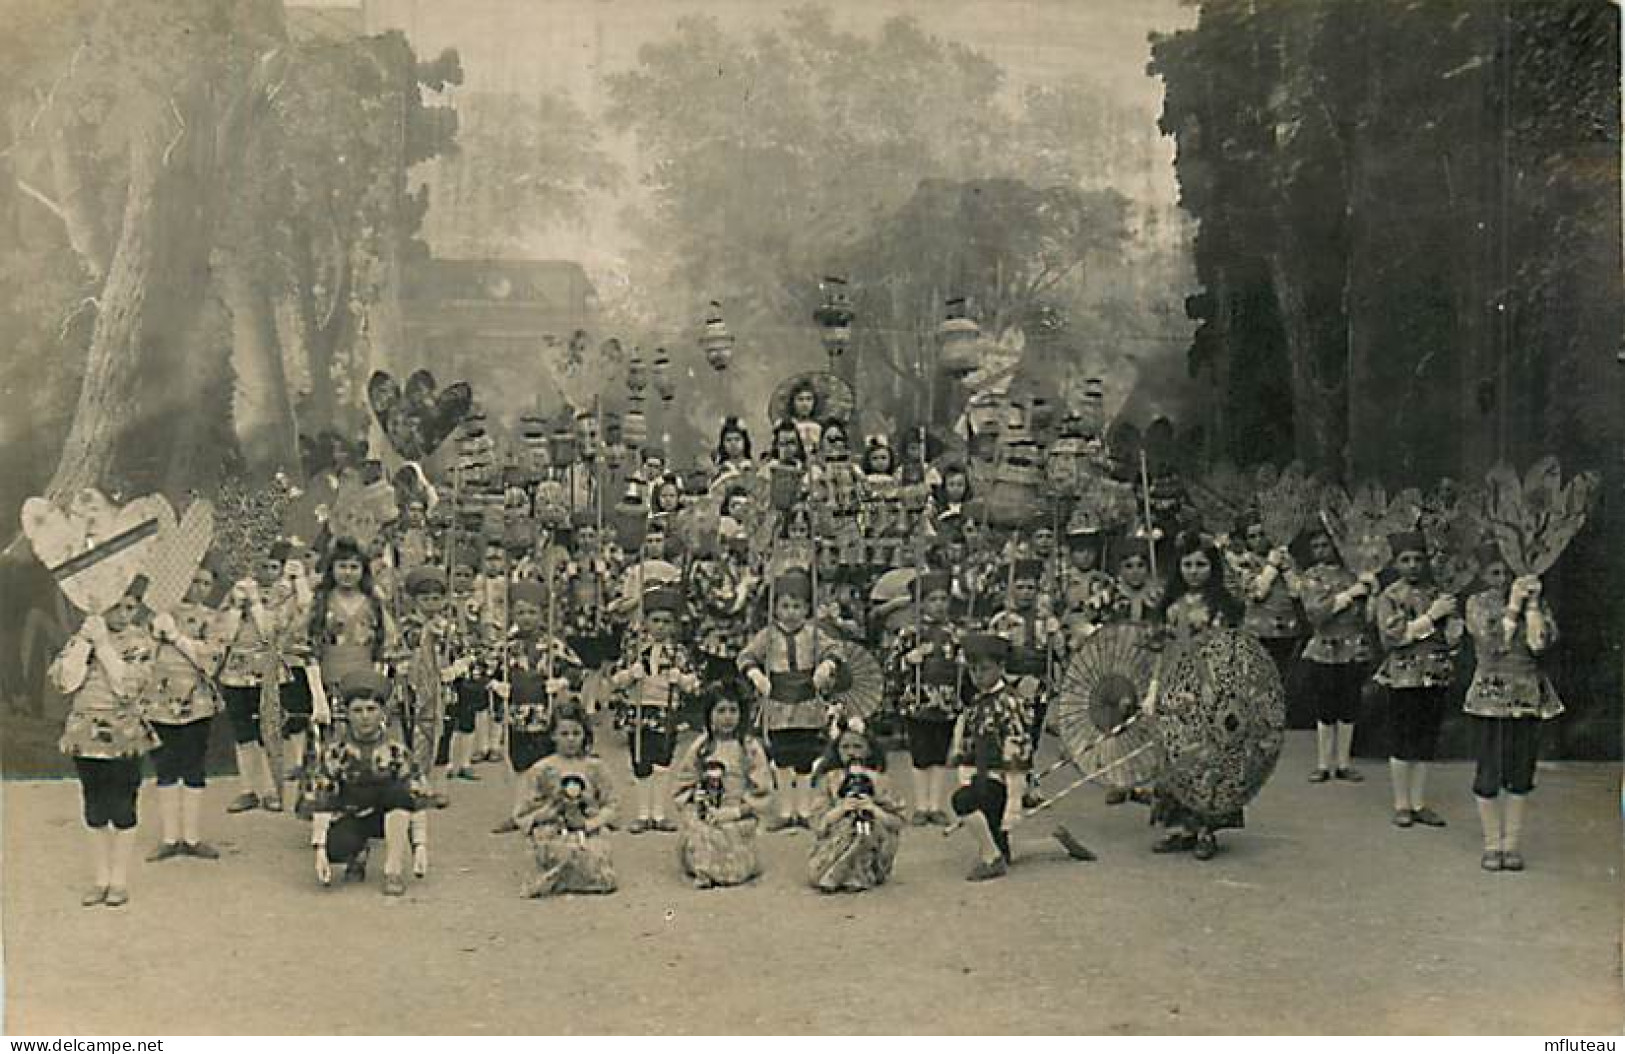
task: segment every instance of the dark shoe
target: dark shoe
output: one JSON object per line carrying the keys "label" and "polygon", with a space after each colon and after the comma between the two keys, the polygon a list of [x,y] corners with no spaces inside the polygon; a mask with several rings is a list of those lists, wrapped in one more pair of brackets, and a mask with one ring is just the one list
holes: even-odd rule
{"label": "dark shoe", "polygon": [[1414,821],[1414,815],[1411,810],[1401,809],[1395,810],[1392,818],[1392,822],[1394,826],[1402,828],[1408,828],[1412,826]]}
{"label": "dark shoe", "polygon": [[358,856],[350,861],[346,866],[344,877],[346,881],[364,882],[366,877],[366,860],[364,856]]}
{"label": "dark shoe", "polygon": [[1072,859],[1085,862],[1098,860],[1097,856],[1082,843],[1076,839],[1065,826],[1057,826],[1051,834],[1058,841]]}
{"label": "dark shoe", "polygon": [[1481,857],[1481,869],[1493,872],[1502,870],[1504,865],[1503,854],[1498,851],[1485,850]]}
{"label": "dark shoe", "polygon": [[980,861],[967,876],[967,881],[978,882],[996,879],[1007,875],[1009,866],[1005,859],[1001,856],[993,861]]}
{"label": "dark shoe", "polygon": [[775,815],[767,820],[764,826],[766,831],[771,833],[791,829],[794,825],[792,818],[784,816]]}
{"label": "dark shoe", "polygon": [[929,826],[932,822],[932,813],[922,810],[917,810],[913,812],[910,822],[912,826],[921,827]]}
{"label": "dark shoe", "polygon": [[428,795],[428,799],[433,808],[437,810],[441,810],[450,806],[450,799],[446,794],[439,792],[434,792]]}
{"label": "dark shoe", "polygon": [[1337,780],[1354,783],[1360,783],[1364,782],[1364,777],[1357,769],[1351,768],[1340,768],[1335,770],[1334,775]]}
{"label": "dark shoe", "polygon": [[1308,781],[1313,784],[1322,784],[1328,782],[1332,777],[1332,773],[1325,769],[1315,769],[1308,778]]}
{"label": "dark shoe", "polygon": [[1440,828],[1447,826],[1445,819],[1429,807],[1425,806],[1421,808],[1413,810],[1412,814],[1415,822],[1425,826]]}
{"label": "dark shoe", "polygon": [[275,813],[279,813],[283,811],[283,805],[279,797],[273,796],[269,796],[262,799],[260,804],[264,810]]}
{"label": "dark shoe", "polygon": [[935,810],[929,813],[930,820],[934,825],[946,828],[952,827],[954,820],[947,812],[939,810]]}
{"label": "dark shoe", "polygon": [[1045,803],[1046,799],[1041,794],[1036,791],[1028,791],[1022,796],[1021,805],[1024,810],[1033,810],[1038,808]]}
{"label": "dark shoe", "polygon": [[401,896],[405,894],[407,886],[403,876],[387,873],[384,879],[382,891],[384,896]]}
{"label": "dark shoe", "polygon": [[516,832],[520,830],[518,823],[511,817],[505,819],[490,830],[493,835],[498,835]]}
{"label": "dark shoe", "polygon": [[463,768],[452,774],[453,778],[460,779],[466,781],[481,781],[481,777],[471,768]]}
{"label": "dark shoe", "polygon": [[220,857],[219,851],[211,845],[205,842],[182,843],[180,849],[183,854],[189,856],[200,859],[214,860]]}
{"label": "dark shoe", "polygon": [[1129,801],[1130,793],[1127,789],[1121,788],[1113,788],[1106,793],[1105,800],[1105,804],[1109,806],[1121,805]]}
{"label": "dark shoe", "polygon": [[247,792],[240,795],[229,804],[226,811],[231,814],[235,814],[253,810],[260,807],[261,803],[257,793]]}
{"label": "dark shoe", "polygon": [[1193,851],[1196,845],[1196,836],[1183,832],[1176,832],[1168,835],[1153,845],[1152,852],[1159,854],[1167,854]]}
{"label": "dark shoe", "polygon": [[168,842],[161,842],[146,857],[147,862],[158,862],[182,855],[184,851],[180,843]]}
{"label": "dark shoe", "polygon": [[[661,818],[652,822],[651,829],[662,833],[673,833],[678,832],[679,828],[677,823],[668,818]],[[805,826],[805,820],[801,821]]]}
{"label": "dark shoe", "polygon": [[1513,872],[1523,872],[1525,865],[1521,853],[1517,851],[1504,851],[1502,855],[1502,870]]}
{"label": "dark shoe", "polygon": [[88,908],[101,905],[105,902],[109,893],[108,887],[98,886],[88,890],[81,896],[81,905]]}
{"label": "dark shoe", "polygon": [[120,887],[110,887],[106,892],[104,904],[112,909],[124,906],[130,899],[127,889]]}
{"label": "dark shoe", "polygon": [[652,826],[651,821],[645,818],[639,818],[632,821],[627,828],[627,834],[636,835],[644,833],[650,830]]}
{"label": "dark shoe", "polygon": [[1218,843],[1213,832],[1204,830],[1197,833],[1193,850],[1193,854],[1197,860],[1210,860],[1215,856],[1218,850]]}

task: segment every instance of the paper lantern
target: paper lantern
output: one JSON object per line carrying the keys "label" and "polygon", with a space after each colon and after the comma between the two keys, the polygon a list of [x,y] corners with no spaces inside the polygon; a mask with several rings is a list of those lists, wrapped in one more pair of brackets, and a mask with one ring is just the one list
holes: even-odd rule
{"label": "paper lantern", "polygon": [[947,300],[945,316],[936,333],[940,351],[938,368],[951,376],[965,376],[975,371],[980,365],[981,330],[976,321],[968,316],[968,305],[964,297]]}

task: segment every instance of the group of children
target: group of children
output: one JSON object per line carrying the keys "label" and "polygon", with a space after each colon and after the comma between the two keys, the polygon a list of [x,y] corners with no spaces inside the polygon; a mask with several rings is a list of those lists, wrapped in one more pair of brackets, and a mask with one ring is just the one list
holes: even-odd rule
{"label": "group of children", "polygon": [[[140,578],[111,610],[88,617],[52,668],[71,704],[61,748],[76,762],[97,867],[85,905],[126,903],[143,755],[153,754],[162,831],[149,860],[218,856],[201,835],[204,757],[211,717],[228,714],[243,788],[229,811],[294,809],[310,818],[317,878],[364,877],[372,842],[384,842],[384,893],[396,896],[429,869],[429,819],[484,762],[506,759],[514,774],[512,803],[494,831],[530,837],[537,864],[525,894],[613,891],[616,881],[606,831],[676,834],[683,871],[699,887],[739,885],[760,873],[757,831],[813,831],[808,880],[821,891],[866,890],[887,880],[906,825],[968,829],[978,845],[973,881],[1006,874],[1013,826],[1042,800],[1032,764],[1065,663],[1105,624],[1141,626],[1148,647],[1178,646],[1219,625],[1247,629],[1316,706],[1318,759],[1312,782],[1360,781],[1350,753],[1363,683],[1371,676],[1388,691],[1395,826],[1443,826],[1426,793],[1458,644],[1470,634],[1478,660],[1468,698],[1486,870],[1517,870],[1540,724],[1562,708],[1536,661],[1557,635],[1537,578],[1514,578],[1493,547],[1479,554],[1483,586],[1462,603],[1430,581],[1428,543],[1417,533],[1392,537],[1393,567],[1381,578],[1349,572],[1328,534],[1310,530],[1290,553],[1249,522],[1230,541],[1182,531],[1166,546],[1135,530],[1106,536],[1087,506],[998,533],[982,522],[965,464],[928,458],[926,443],[872,440],[854,461],[843,422],[814,424],[804,412],[775,428],[772,454],[758,464],[738,420],[724,422],[704,493],[650,461],[648,516],[634,545],[615,545],[597,512],[540,528],[524,519],[479,538],[416,505],[376,541],[286,539],[254,560],[249,576],[224,584],[207,563],[174,611],[147,612]],[[1206,816],[1149,786],[1153,819],[1171,829],[1156,850],[1212,858],[1218,830],[1241,825],[1240,812]],[[863,651],[879,658],[885,677],[877,707],[837,705]],[[610,710],[629,757],[630,791],[593,748],[597,715]],[[884,747],[900,734],[912,769],[908,808],[889,787]],[[700,539],[679,524],[684,508],[707,499],[719,512]],[[1062,827],[1055,834],[1074,859],[1093,856]]]}

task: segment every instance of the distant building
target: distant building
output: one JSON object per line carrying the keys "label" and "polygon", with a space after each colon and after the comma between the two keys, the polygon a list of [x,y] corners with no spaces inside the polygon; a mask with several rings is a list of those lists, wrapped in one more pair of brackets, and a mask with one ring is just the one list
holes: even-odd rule
{"label": "distant building", "polygon": [[594,330],[598,297],[580,264],[566,261],[456,260],[428,258],[405,263],[401,305],[408,362],[427,364],[441,380],[468,380],[489,409],[507,414],[532,405],[538,396],[550,397],[552,393],[534,389],[546,375],[537,362],[546,337],[567,340],[577,329]]}

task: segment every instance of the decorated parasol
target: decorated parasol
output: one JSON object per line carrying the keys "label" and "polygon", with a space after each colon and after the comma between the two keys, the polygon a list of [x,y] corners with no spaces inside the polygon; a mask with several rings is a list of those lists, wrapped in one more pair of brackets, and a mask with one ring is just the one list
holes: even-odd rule
{"label": "decorated parasol", "polygon": [[1155,720],[1140,708],[1153,680],[1157,656],[1150,646],[1150,631],[1142,626],[1117,624],[1104,626],[1084,640],[1064,669],[1055,699],[1051,702],[1050,717],[1066,758],[1084,777],[1109,786],[1127,788],[1154,779],[1163,760]]}
{"label": "decorated parasol", "polygon": [[885,678],[880,664],[868,650],[857,644],[843,641],[835,644],[830,649],[829,656],[837,661],[837,671],[834,679],[824,694],[825,700],[839,715],[848,719],[860,718],[867,722],[882,706],[884,699]]}
{"label": "decorated parasol", "polygon": [[1198,815],[1219,816],[1241,808],[1253,799],[1275,769],[1283,745],[1286,715],[1283,686],[1275,663],[1254,636],[1234,629],[1213,629],[1164,653],[1159,670],[1160,689],[1155,703],[1156,725],[1164,763],[1157,777],[1158,788]]}

